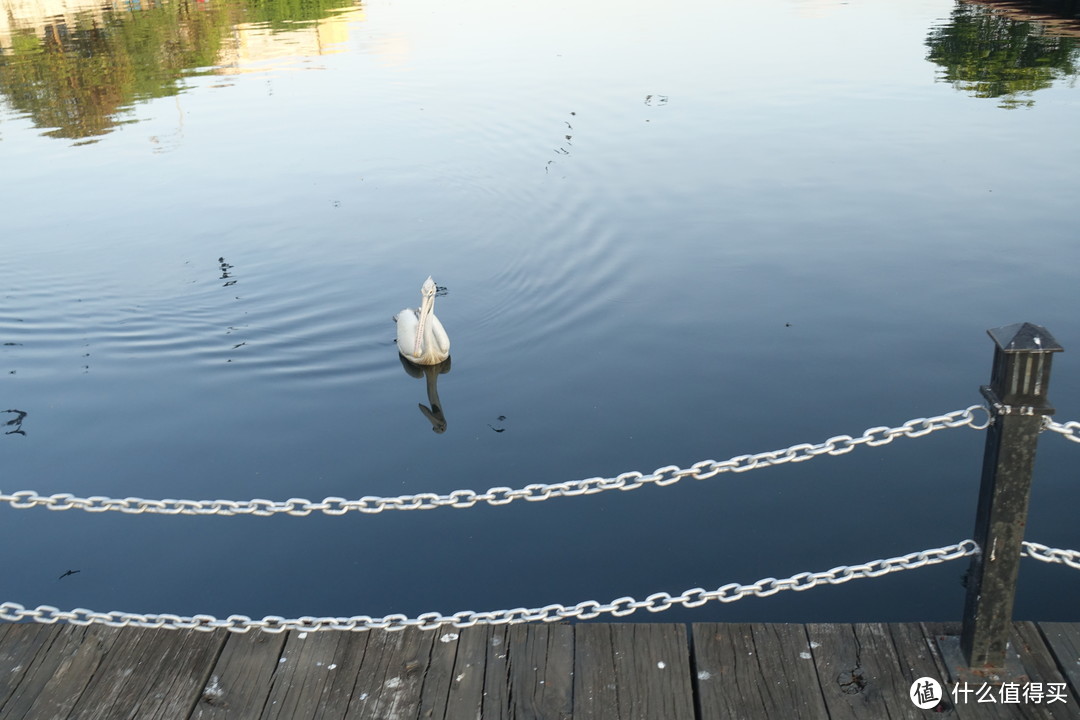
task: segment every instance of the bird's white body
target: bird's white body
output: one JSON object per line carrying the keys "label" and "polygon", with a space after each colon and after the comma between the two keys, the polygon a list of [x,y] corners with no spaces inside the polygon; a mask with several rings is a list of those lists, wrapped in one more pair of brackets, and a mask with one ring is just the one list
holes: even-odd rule
{"label": "bird's white body", "polygon": [[436,285],[430,276],[422,286],[422,303],[419,309],[405,308],[394,317],[397,327],[397,346],[401,355],[411,362],[420,365],[433,365],[443,362],[449,357],[450,343],[447,333],[433,311]]}

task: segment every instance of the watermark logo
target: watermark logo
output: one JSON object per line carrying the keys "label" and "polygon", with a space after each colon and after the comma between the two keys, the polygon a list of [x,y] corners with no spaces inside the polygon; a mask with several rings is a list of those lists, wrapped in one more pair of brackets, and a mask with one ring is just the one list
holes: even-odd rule
{"label": "watermark logo", "polygon": [[[952,700],[955,705],[974,703],[1007,704],[1051,704],[1068,702],[1067,683],[1033,682],[1024,683],[1008,682],[995,684],[981,683],[976,686],[963,682],[954,683],[951,689]],[[931,677],[920,677],[912,683],[909,692],[909,697],[915,706],[921,709],[938,709],[946,699],[941,683]]]}
{"label": "watermark logo", "polygon": [[943,698],[942,687],[938,681],[932,678],[926,677],[922,677],[915,680],[912,684],[909,692],[909,696],[916,707],[923,709],[932,709],[938,706]]}
{"label": "watermark logo", "polygon": [[953,687],[952,693],[956,704],[979,703],[1014,704],[1042,704],[1067,703],[1068,694],[1066,683],[1039,682],[1033,681],[1024,683],[1008,682],[994,685],[985,683],[973,688],[966,683],[958,683]]}

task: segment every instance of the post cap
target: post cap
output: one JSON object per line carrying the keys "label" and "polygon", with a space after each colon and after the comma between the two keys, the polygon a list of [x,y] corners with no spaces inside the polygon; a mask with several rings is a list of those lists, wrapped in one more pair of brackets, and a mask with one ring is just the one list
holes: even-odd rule
{"label": "post cap", "polygon": [[1059,352],[1065,350],[1043,326],[1025,322],[987,330],[987,332],[1001,350],[1005,352]]}

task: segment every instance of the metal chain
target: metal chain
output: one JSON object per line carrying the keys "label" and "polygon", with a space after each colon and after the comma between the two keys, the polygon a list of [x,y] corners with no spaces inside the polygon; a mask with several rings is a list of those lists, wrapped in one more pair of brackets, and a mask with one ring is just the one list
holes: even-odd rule
{"label": "metal chain", "polygon": [[1080,570],[1080,551],[1054,548],[1037,543],[1024,541],[1022,555],[1044,562],[1064,564],[1074,569]]}
{"label": "metal chain", "polygon": [[1076,421],[1071,421],[1064,423],[1059,423],[1051,420],[1049,416],[1043,416],[1043,420],[1044,428],[1061,434],[1069,440],[1080,444],[1080,422]]}
{"label": "metal chain", "polygon": [[[990,411],[981,405],[973,405],[968,408],[933,417],[913,419],[897,427],[871,427],[858,437],[839,435],[817,444],[801,443],[784,449],[734,457],[724,461],[704,460],[684,469],[670,464],[647,474],[635,471],[608,478],[593,478],[549,484],[531,484],[522,488],[494,487],[482,492],[466,489],[454,491],[448,494],[424,493],[391,497],[366,496],[356,500],[328,496],[319,503],[296,497],[281,501],[258,499],[244,501],[226,500],[195,500],[126,498],[118,499],[100,496],[80,497],[65,493],[44,496],[28,490],[7,494],[0,492],[0,501],[18,509],[41,506],[54,511],[78,509],[90,512],[118,511],[129,514],[202,515],[307,516],[316,511],[337,516],[352,512],[374,514],[389,510],[423,510],[441,507],[468,508],[480,503],[503,506],[521,498],[533,503],[556,497],[590,495],[611,490],[631,491],[647,485],[670,486],[685,478],[704,480],[725,472],[739,473],[785,463],[803,462],[823,455],[843,455],[862,445],[876,447],[889,444],[899,437],[919,438],[939,430],[969,426],[975,429],[985,429],[991,421]],[[976,421],[976,410],[985,413],[985,420]]]}
{"label": "metal chain", "polygon": [[430,611],[413,618],[398,614],[383,617],[357,616],[342,618],[307,616],[291,619],[271,615],[258,620],[235,614],[221,620],[210,615],[181,616],[169,614],[141,614],[121,612],[96,612],[82,608],[64,611],[48,605],[30,609],[13,602],[0,603],[0,620],[15,622],[30,620],[46,624],[65,622],[77,625],[99,624],[111,627],[135,627],[208,631],[220,629],[241,633],[256,629],[266,632],[332,630],[358,631],[376,629],[396,631],[411,627],[427,630],[445,626],[463,628],[481,624],[515,624],[531,622],[552,622],[574,619],[586,620],[605,615],[623,617],[642,609],[652,612],[661,612],[677,605],[689,608],[699,607],[711,601],[730,603],[747,596],[767,597],[786,590],[803,591],[822,584],[842,584],[851,580],[872,577],[939,564],[978,553],[976,542],[969,539],[953,545],[850,566],[839,566],[823,572],[803,572],[784,579],[766,578],[749,585],[731,583],[710,591],[695,587],[675,597],[665,592],[654,593],[643,600],[621,597],[605,604],[595,601],[584,601],[572,606],[554,604],[532,609],[521,608],[483,612],[463,611],[448,615]]}

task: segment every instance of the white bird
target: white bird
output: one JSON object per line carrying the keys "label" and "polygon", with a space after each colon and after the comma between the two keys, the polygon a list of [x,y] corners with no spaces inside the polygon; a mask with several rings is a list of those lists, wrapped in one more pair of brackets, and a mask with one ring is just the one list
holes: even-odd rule
{"label": "white bird", "polygon": [[422,301],[419,309],[406,308],[393,317],[397,325],[397,344],[400,354],[411,362],[420,365],[433,365],[441,363],[449,357],[450,341],[442,324],[435,315],[433,311],[436,286],[430,275],[421,287]]}

